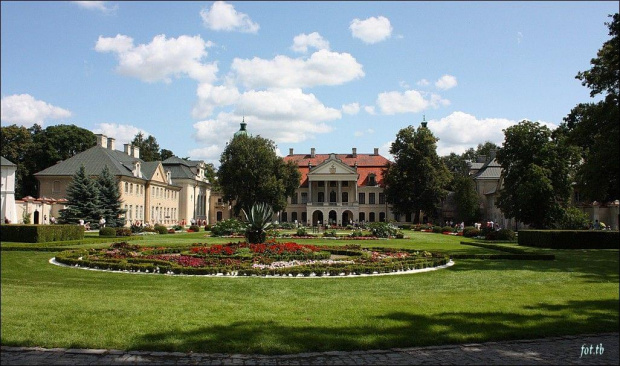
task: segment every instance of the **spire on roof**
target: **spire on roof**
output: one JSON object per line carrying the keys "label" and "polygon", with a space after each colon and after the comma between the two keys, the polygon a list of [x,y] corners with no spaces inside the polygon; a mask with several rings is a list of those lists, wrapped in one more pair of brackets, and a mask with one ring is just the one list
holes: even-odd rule
{"label": "spire on roof", "polygon": [[423,115],[423,121],[421,122],[421,126],[424,128],[428,127],[427,126],[427,121],[425,119],[425,115]]}

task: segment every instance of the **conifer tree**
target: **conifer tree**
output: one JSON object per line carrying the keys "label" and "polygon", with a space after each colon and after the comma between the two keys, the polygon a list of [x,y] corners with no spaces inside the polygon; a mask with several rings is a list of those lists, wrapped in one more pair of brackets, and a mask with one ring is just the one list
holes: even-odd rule
{"label": "conifer tree", "polygon": [[120,227],[124,226],[125,222],[124,214],[125,210],[121,208],[121,196],[117,180],[111,174],[107,166],[106,165],[97,179],[97,184],[99,191],[99,198],[102,215],[106,221],[106,226],[111,227]]}
{"label": "conifer tree", "polygon": [[87,175],[84,166],[82,166],[74,175],[72,181],[67,187],[67,208],[60,211],[60,217],[59,221],[62,223],[78,223],[81,218],[85,223],[89,222],[94,224],[98,222],[102,214],[99,197],[99,190],[95,181]]}

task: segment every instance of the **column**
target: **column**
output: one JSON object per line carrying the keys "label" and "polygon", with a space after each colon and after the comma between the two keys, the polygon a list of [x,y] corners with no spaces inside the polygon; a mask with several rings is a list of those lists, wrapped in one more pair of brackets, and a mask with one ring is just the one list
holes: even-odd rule
{"label": "column", "polygon": [[355,187],[355,194],[353,202],[358,203],[358,190],[357,181],[354,181],[353,183]]}
{"label": "column", "polygon": [[329,202],[328,185],[328,181],[324,181],[324,205]]}
{"label": "column", "polygon": [[341,180],[337,181],[337,203],[341,203],[342,202],[341,191]]}
{"label": "column", "polygon": [[312,180],[311,182],[309,178],[308,180],[309,197],[309,201],[307,202],[311,203],[313,202],[312,193]]}

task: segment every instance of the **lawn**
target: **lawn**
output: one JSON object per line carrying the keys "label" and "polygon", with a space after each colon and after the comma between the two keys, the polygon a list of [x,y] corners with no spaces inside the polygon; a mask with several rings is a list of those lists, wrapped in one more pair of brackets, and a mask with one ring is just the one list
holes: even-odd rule
{"label": "lawn", "polygon": [[[48,263],[54,252],[22,251],[2,251],[1,345],[82,348],[278,354],[314,351],[376,349],[475,342],[616,331],[618,327],[619,299],[618,250],[535,250],[539,252],[556,254],[555,261],[487,260],[456,260],[453,267],[432,272],[381,277],[284,279],[278,278],[224,278],[108,273],[53,266]],[[451,253],[499,253],[493,250],[459,244],[462,238],[438,234],[405,232],[411,239],[364,241],[337,241],[325,239],[294,240],[302,244],[340,245],[357,243],[367,246],[399,247]],[[200,243],[223,243],[240,239],[207,238],[201,233],[150,236],[134,243],[151,246]]]}

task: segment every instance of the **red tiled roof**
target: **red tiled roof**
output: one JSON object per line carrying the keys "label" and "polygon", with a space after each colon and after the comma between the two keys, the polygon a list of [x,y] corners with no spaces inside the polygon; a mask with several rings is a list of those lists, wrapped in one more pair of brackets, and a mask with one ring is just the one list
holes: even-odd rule
{"label": "red tiled roof", "polygon": [[[353,167],[357,161],[357,171],[359,175],[357,185],[362,186],[367,184],[368,175],[374,172],[376,181],[379,185],[383,185],[383,170],[390,161],[381,155],[367,154],[359,154],[355,157],[351,154],[335,154],[336,158],[340,159],[343,163]],[[316,167],[329,158],[330,154],[315,154],[314,159],[308,154],[295,154],[284,157],[285,162],[291,161],[297,164],[301,175],[300,186],[307,185],[307,175],[309,171],[308,163],[312,163],[312,167]]]}

